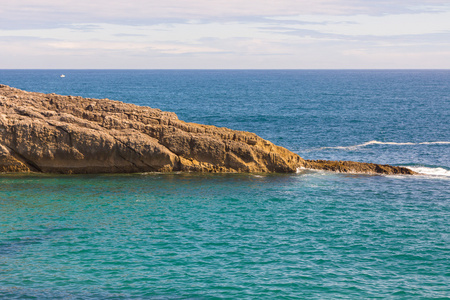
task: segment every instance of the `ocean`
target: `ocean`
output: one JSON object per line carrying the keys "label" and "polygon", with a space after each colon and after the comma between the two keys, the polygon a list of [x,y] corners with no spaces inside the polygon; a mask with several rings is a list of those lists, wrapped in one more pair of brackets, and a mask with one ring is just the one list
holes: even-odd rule
{"label": "ocean", "polygon": [[112,99],[175,112],[181,120],[253,132],[308,159],[349,160],[406,166],[423,174],[416,176],[374,176],[303,170],[295,174],[226,174],[156,173],[112,175],[76,175],[0,174],[0,299],[355,299],[378,298],[405,299],[450,299],[450,70],[0,70],[0,83],[29,91]]}

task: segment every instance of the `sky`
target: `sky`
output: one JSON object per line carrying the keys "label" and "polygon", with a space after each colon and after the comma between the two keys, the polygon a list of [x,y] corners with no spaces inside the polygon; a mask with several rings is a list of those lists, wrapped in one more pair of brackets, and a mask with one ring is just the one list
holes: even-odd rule
{"label": "sky", "polygon": [[204,0],[0,0],[0,69],[450,69],[450,0],[434,0]]}

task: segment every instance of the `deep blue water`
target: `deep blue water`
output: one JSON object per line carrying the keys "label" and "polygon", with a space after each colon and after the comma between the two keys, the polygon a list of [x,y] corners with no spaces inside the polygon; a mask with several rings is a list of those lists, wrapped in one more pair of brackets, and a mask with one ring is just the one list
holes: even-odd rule
{"label": "deep blue water", "polygon": [[450,70],[376,70],[229,71],[217,70],[0,70],[0,83],[31,91],[111,99],[173,111],[183,120],[254,132],[309,159],[355,160],[408,166],[426,174],[422,176],[368,176],[306,171],[287,175],[258,175],[146,174],[78,176],[25,175],[0,175],[0,298],[122,299],[126,298],[177,299],[231,298],[235,299],[312,298],[450,298]]}

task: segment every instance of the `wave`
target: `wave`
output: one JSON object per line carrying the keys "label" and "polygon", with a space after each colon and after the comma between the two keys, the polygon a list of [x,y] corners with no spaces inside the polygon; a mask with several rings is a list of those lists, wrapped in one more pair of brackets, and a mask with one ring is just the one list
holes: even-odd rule
{"label": "wave", "polygon": [[446,169],[442,167],[436,167],[416,166],[403,166],[414,171],[422,175],[425,175],[433,177],[446,178],[450,178],[450,170]]}
{"label": "wave", "polygon": [[325,147],[317,148],[316,150],[334,149],[349,150],[353,150],[371,145],[424,145],[450,145],[450,142],[446,141],[426,142],[412,143],[414,142],[382,142],[374,140],[360,144],[349,146],[345,146]]}

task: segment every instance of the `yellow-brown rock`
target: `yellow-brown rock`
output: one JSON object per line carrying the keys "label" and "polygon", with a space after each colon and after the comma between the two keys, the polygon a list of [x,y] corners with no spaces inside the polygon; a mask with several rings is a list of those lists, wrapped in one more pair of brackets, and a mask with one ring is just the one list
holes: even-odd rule
{"label": "yellow-brown rock", "polygon": [[174,113],[106,99],[95,99],[28,92],[6,86],[0,84],[0,172],[96,173],[167,172],[174,171],[217,172],[293,172],[302,167],[347,172],[402,174],[413,174],[410,170],[403,168],[348,162],[305,161],[300,156],[259,137],[252,133],[185,122],[181,121]]}

